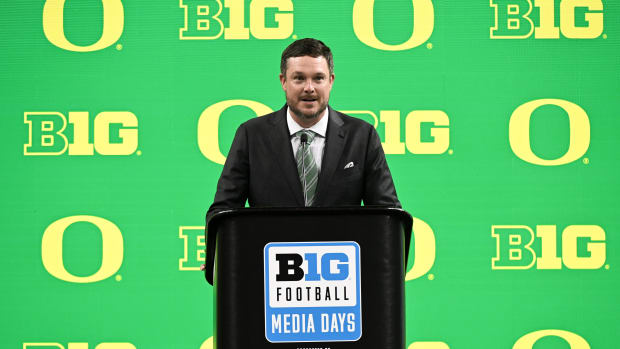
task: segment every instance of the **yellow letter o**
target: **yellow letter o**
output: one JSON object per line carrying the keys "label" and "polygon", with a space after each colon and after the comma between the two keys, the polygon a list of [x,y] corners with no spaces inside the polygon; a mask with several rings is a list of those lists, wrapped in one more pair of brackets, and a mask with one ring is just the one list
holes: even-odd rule
{"label": "yellow letter o", "polygon": [[101,50],[113,44],[119,39],[122,34],[124,25],[124,12],[121,0],[102,0],[103,10],[103,28],[102,35],[96,43],[88,46],[77,46],[68,41],[64,33],[64,10],[65,0],[46,0],[43,10],[43,27],[44,33],[48,40],[56,46],[69,51],[86,52]]}
{"label": "yellow letter o", "polygon": [[203,155],[208,159],[218,164],[224,164],[226,157],[221,153],[218,140],[219,134],[219,120],[223,111],[233,106],[244,106],[249,108],[259,116],[273,112],[270,108],[261,103],[248,100],[227,100],[212,105],[205,109],[199,118],[197,131],[198,135],[198,146]]}
{"label": "yellow letter o", "polygon": [[[42,240],[42,261],[45,268],[51,275],[61,280],[77,283],[90,283],[103,280],[111,276],[119,270],[123,260],[123,240],[122,235],[118,227],[113,223],[100,217],[81,215],[62,218],[54,222],[45,230]],[[65,269],[63,259],[63,236],[67,227],[77,222],[87,222],[97,226],[101,233],[102,241],[102,259],[100,269],[92,275],[83,277],[76,276],[71,274]]]}
{"label": "yellow letter o", "polygon": [[412,24],[412,35],[406,42],[396,45],[389,45],[382,42],[376,37],[374,27],[374,0],[356,0],[353,7],[353,28],[356,35],[361,42],[375,49],[391,51],[398,51],[410,49],[418,46],[429,40],[434,28],[434,8],[431,0],[412,0],[414,10]]}
{"label": "yellow letter o", "polygon": [[[513,153],[518,157],[527,162],[538,165],[547,166],[553,166],[567,164],[576,160],[585,154],[588,149],[590,141],[590,125],[588,117],[585,111],[577,105],[568,101],[557,99],[539,99],[523,104],[516,109],[511,116],[509,123],[509,140]],[[530,119],[532,114],[535,110],[544,105],[554,105],[560,107],[566,111],[569,118],[570,138],[568,151],[560,158],[549,160],[542,159],[533,153],[530,142]]]}
{"label": "yellow letter o", "polygon": [[535,343],[540,339],[544,337],[553,336],[559,337],[565,340],[569,344],[571,349],[590,349],[589,345],[583,338],[576,334],[567,331],[559,330],[540,330],[528,334],[522,337],[514,344],[513,349],[532,349]]}
{"label": "yellow letter o", "polygon": [[425,222],[420,219],[413,217],[413,232],[414,260],[412,268],[406,273],[405,281],[408,281],[416,279],[426,274],[433,266],[435,259],[436,252],[435,237],[432,228]]}

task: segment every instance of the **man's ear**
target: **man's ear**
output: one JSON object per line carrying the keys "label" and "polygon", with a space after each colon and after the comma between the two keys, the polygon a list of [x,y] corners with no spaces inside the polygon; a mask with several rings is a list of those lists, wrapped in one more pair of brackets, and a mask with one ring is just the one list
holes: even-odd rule
{"label": "man's ear", "polygon": [[284,85],[286,81],[286,76],[283,74],[279,74],[279,78],[283,89],[284,91],[285,89]]}

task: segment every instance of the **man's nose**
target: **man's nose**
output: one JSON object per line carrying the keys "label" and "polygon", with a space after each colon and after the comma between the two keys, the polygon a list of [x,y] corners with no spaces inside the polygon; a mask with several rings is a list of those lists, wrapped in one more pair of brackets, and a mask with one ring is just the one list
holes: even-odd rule
{"label": "man's nose", "polygon": [[314,88],[315,89],[311,79],[310,79],[305,83],[304,88],[304,92],[309,93],[314,92]]}

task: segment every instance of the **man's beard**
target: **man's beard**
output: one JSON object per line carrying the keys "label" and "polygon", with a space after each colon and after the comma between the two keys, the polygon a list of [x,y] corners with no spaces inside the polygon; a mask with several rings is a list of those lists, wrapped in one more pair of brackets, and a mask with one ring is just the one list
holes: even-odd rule
{"label": "man's beard", "polygon": [[316,118],[321,115],[322,115],[325,110],[327,107],[327,103],[320,105],[318,110],[317,113],[309,114],[305,114],[300,110],[293,106],[293,103],[289,103],[287,100],[287,104],[291,111],[297,116],[304,119],[310,120]]}

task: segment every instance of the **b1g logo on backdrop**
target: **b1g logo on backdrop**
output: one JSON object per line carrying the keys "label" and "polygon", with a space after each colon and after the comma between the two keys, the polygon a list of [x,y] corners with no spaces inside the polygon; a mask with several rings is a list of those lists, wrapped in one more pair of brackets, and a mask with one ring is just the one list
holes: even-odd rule
{"label": "b1g logo on backdrop", "polygon": [[[606,252],[605,231],[598,225],[571,225],[566,227],[561,234],[561,256],[558,257],[557,230],[555,225],[536,225],[536,236],[530,227],[522,225],[493,225],[491,234],[496,241],[496,255],[492,260],[492,269],[499,270],[507,270],[530,269],[536,264],[536,269],[562,269],[562,264],[569,269],[599,269],[606,263]],[[540,239],[540,244],[535,247],[536,237]]]}
{"label": "b1g logo on backdrop", "polygon": [[269,243],[264,247],[265,303],[265,331],[266,339],[271,342],[357,341],[362,335],[360,271],[360,248],[356,242],[297,242],[295,243]]}
{"label": "b1g logo on backdrop", "polygon": [[183,257],[179,259],[179,270],[187,271],[192,270],[198,271],[205,260],[206,251],[205,250],[206,245],[205,242],[205,226],[179,226],[179,236],[183,241]]}
{"label": "b1g logo on backdrop", "polygon": [[[94,155],[95,149],[99,155],[132,155],[138,147],[138,119],[133,113],[126,111],[120,111],[116,112],[106,111],[97,114],[94,120],[92,134],[93,142],[89,141],[90,136],[89,113],[82,111],[78,112],[69,112],[68,123],[66,117],[58,112],[24,112],[24,122],[28,127],[28,140],[24,147],[24,155],[62,155],[68,150],[68,155]],[[70,132],[71,139],[66,138]],[[71,126],[69,131],[67,125]]]}
{"label": "b1g logo on backdrop", "polygon": [[377,128],[380,122],[384,124],[385,128],[385,140],[382,144],[385,154],[406,154],[405,148],[409,153],[418,155],[427,154],[442,154],[448,151],[450,140],[449,118],[447,114],[440,110],[415,110],[408,113],[405,118],[405,142],[401,137],[401,113],[397,110],[381,110],[378,118],[373,111],[344,110],[343,113],[354,116],[363,116],[367,115],[371,116],[374,122],[374,127]]}
{"label": "b1g logo on backdrop", "polygon": [[52,349],[50,348],[65,349],[87,349],[91,348],[98,349],[137,349],[134,345],[130,343],[101,343],[95,346],[89,346],[89,343],[79,342],[70,342],[66,347],[59,343],[54,343],[46,342],[44,343],[23,343],[23,349],[32,349],[36,348],[38,349],[45,348]]}
{"label": "b1g logo on backdrop", "polygon": [[[495,24],[490,30],[490,39],[522,39],[529,38],[533,34],[535,39],[559,39],[561,32],[564,37],[572,39],[591,39],[599,37],[603,31],[603,5],[601,0],[534,0],[534,4],[529,0],[490,0],[490,5],[494,10]],[[534,23],[534,15],[538,15],[538,21]],[[558,21],[556,21],[556,14],[559,14]],[[559,13],[556,6],[559,2]],[[555,23],[559,21],[559,28]]]}
{"label": "b1g logo on backdrop", "polygon": [[[250,39],[250,34],[257,39],[285,39],[291,36],[293,29],[293,0],[252,0],[249,5],[249,28],[245,26],[246,18],[246,8],[244,0],[226,0],[222,1],[218,0],[179,0],[179,5],[184,11],[184,27],[179,29],[179,39],[184,40],[211,40],[220,38],[223,34],[225,39]],[[222,17],[224,6],[227,10],[228,16],[227,20]]]}

